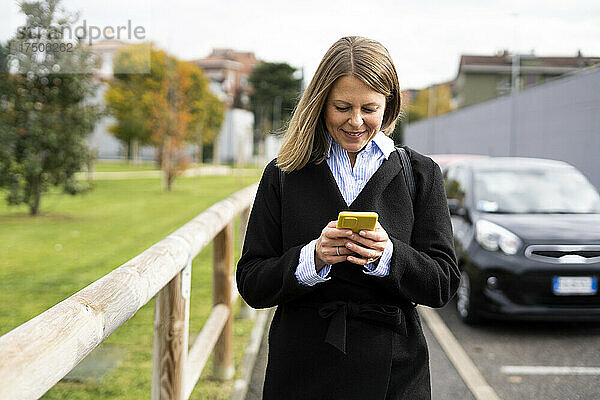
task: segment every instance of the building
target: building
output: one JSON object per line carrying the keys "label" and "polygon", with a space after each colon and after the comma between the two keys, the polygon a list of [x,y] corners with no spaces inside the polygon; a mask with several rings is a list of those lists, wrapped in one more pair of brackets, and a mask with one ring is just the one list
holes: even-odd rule
{"label": "building", "polygon": [[224,122],[213,147],[213,163],[234,163],[239,166],[252,162],[253,146],[254,114],[249,111],[250,97],[252,90],[248,80],[254,66],[261,62],[255,56],[253,52],[241,52],[230,49],[215,49],[207,57],[191,61],[202,69],[210,80],[211,89],[224,103],[226,107]]}
{"label": "building", "polygon": [[456,105],[460,108],[485,101],[509,93],[513,84],[512,79],[513,74],[518,77],[517,84],[518,88],[522,89],[536,85],[565,74],[573,72],[593,65],[600,64],[600,57],[584,57],[579,51],[576,57],[538,57],[532,53],[527,55],[511,54],[506,50],[493,56],[465,55],[461,57],[455,89]]}
{"label": "building", "polygon": [[226,111],[225,116],[221,130],[215,140],[213,155],[215,158],[215,162],[233,163],[237,166],[247,165],[253,163],[253,139],[254,115],[249,111],[237,108],[233,108]]}
{"label": "building", "polygon": [[213,92],[217,94],[224,102],[228,108],[242,108],[247,109],[249,105],[250,96],[252,89],[248,82],[248,79],[254,66],[260,62],[255,56],[253,52],[241,52],[230,49],[214,49],[208,57],[192,61],[194,63],[204,70],[206,76],[210,79]]}
{"label": "building", "polygon": [[113,78],[114,70],[114,60],[118,51],[123,47],[127,45],[127,43],[117,40],[102,40],[91,46],[91,50],[98,59],[94,73],[95,77],[104,80],[109,80]]}

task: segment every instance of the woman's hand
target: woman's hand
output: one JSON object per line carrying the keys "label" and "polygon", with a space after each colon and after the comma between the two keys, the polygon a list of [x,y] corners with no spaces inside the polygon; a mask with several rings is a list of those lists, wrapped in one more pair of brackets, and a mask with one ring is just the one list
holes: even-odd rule
{"label": "woman's hand", "polygon": [[348,250],[356,254],[348,256],[347,260],[355,264],[364,265],[375,261],[382,255],[389,237],[381,225],[377,221],[376,228],[374,231],[364,230],[360,231],[359,234],[353,234],[345,245]]}
{"label": "woman's hand", "polygon": [[323,230],[315,245],[315,264],[317,273],[327,264],[333,264],[347,260],[348,255],[355,254],[346,247],[345,247],[352,235],[357,236],[349,229],[336,229],[337,221],[335,220],[328,223],[328,224]]}
{"label": "woman's hand", "polygon": [[334,264],[339,262],[346,261],[361,265],[365,265],[378,259],[382,254],[389,239],[387,233],[378,222],[374,231],[363,230],[358,234],[354,233],[349,229],[336,229],[337,221],[331,221],[323,230],[320,237],[317,240],[315,248],[315,264],[317,272],[321,270],[326,264]]}

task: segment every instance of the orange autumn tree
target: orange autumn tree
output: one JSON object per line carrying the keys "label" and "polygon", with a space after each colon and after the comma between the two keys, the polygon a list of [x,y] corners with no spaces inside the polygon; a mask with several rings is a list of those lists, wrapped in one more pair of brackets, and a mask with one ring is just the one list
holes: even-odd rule
{"label": "orange autumn tree", "polygon": [[[199,67],[191,63],[182,61],[160,50],[151,49],[151,74],[140,75],[137,80],[129,77],[112,84],[106,97],[118,123],[134,120],[138,126],[139,132],[148,129],[147,143],[155,146],[158,160],[163,171],[165,190],[171,190],[174,180],[189,164],[189,159],[186,155],[186,143],[201,146],[202,142],[209,143],[213,140],[223,121],[223,105],[210,91],[207,79]],[[127,91],[137,93],[136,100],[125,102],[116,102],[111,100],[121,98],[116,94]],[[134,114],[135,118],[125,118]],[[208,114],[205,110],[212,110]]]}
{"label": "orange autumn tree", "polygon": [[185,74],[185,69],[181,67],[181,63],[172,57],[160,52],[160,64],[163,68],[159,89],[152,94],[152,112],[150,141],[157,147],[157,155],[160,161],[164,176],[163,182],[166,190],[171,190],[173,182],[179,171],[184,170],[188,162],[184,153],[184,145],[189,135],[188,127],[191,118],[185,102],[185,89],[189,79]]}

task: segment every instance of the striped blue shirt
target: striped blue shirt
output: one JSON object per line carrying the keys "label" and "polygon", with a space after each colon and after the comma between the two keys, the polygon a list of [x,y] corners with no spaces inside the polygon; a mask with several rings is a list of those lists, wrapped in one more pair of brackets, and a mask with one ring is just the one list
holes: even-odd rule
{"label": "striped blue shirt", "polygon": [[[375,136],[357,155],[354,167],[352,169],[348,153],[328,134],[329,149],[326,157],[327,163],[334,177],[344,199],[348,206],[353,202],[369,180],[382,163],[395,149],[393,140],[380,131]],[[328,264],[317,273],[314,260],[315,247],[317,238],[303,247],[300,254],[299,264],[296,270],[295,275],[299,282],[305,285],[310,286],[327,281],[330,277],[328,276],[332,266]],[[365,265],[363,272],[369,275],[383,277],[389,275],[389,266],[393,250],[393,245],[389,239],[378,264],[372,263]]]}

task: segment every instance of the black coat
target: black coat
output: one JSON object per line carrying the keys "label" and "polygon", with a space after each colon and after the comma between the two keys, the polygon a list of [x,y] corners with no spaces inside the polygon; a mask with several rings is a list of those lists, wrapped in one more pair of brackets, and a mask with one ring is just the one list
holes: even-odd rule
{"label": "black coat", "polygon": [[[416,200],[413,208],[397,151],[391,153],[348,208],[326,163],[312,164],[286,175],[281,194],[279,173],[274,160],[265,168],[251,212],[241,258],[238,263],[236,275],[239,292],[248,304],[256,308],[278,306],[269,333],[269,355],[263,399],[384,399],[389,398],[430,399],[429,367],[427,348],[414,303],[440,308],[454,295],[460,279],[454,251],[451,223],[440,168],[429,158],[406,147],[410,157],[416,186]],[[333,265],[327,282],[310,287],[300,284],[295,276],[302,247],[320,235],[323,228],[343,210],[375,211],[393,244],[389,275],[383,278],[363,274],[361,266],[347,262]]]}

